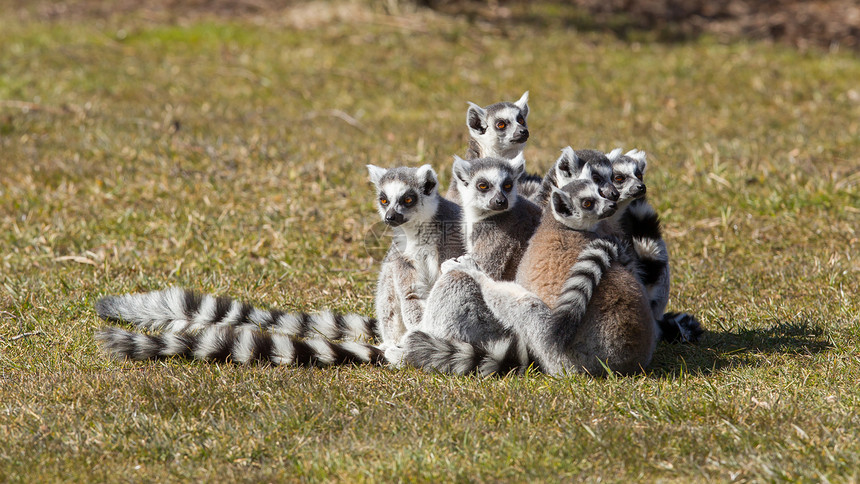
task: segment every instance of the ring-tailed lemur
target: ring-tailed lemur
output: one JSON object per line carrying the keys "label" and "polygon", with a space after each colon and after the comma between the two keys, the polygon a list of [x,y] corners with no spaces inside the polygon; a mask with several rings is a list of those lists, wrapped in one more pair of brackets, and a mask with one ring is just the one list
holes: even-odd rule
{"label": "ring-tailed lemur", "polygon": [[426,298],[439,275],[441,262],[464,254],[464,241],[460,231],[461,211],[458,205],[440,196],[437,191],[438,181],[435,173],[428,164],[417,169],[407,168],[396,168],[387,170],[369,165],[370,177],[378,191],[377,207],[384,221],[395,230],[395,241],[382,263],[376,296],[376,310],[384,348],[396,344],[407,330],[415,327],[421,322]]}
{"label": "ring-tailed lemur", "polygon": [[598,235],[619,237],[630,245],[637,260],[637,269],[636,274],[645,287],[653,314],[658,325],[661,340],[695,342],[703,332],[699,323],[693,316],[686,313],[674,313],[664,314],[669,295],[670,275],[668,250],[662,236],[659,218],[656,212],[646,200],[646,186],[644,179],[647,161],[645,152],[634,149],[612,161],[612,180],[620,194],[618,211],[611,217],[600,222],[597,228]]}
{"label": "ring-tailed lemur", "polygon": [[[382,264],[377,291],[377,319],[357,315],[325,312],[319,314],[291,313],[275,310],[263,310],[226,298],[217,298],[177,288],[147,293],[104,297],[95,304],[99,316],[106,320],[131,322],[141,329],[163,331],[176,335],[207,330],[211,327],[245,329],[262,329],[282,335],[302,338],[319,336],[331,339],[370,339],[381,337],[384,346],[396,343],[408,327],[415,326],[420,321],[425,297],[438,274],[440,261],[463,254],[459,207],[438,195],[436,174],[428,164],[419,168],[398,168],[387,170],[373,166],[368,167],[371,179],[378,189],[376,203],[384,222],[396,229],[395,241]],[[146,334],[131,340],[118,331],[106,330],[100,334],[104,348],[113,348],[111,338],[147,343]]]}
{"label": "ring-tailed lemur", "polygon": [[469,161],[455,157],[454,170],[455,180],[462,198],[463,216],[463,232],[467,251],[488,275],[495,279],[513,280],[521,258],[526,249],[530,237],[540,222],[541,209],[518,194],[518,179],[524,171],[525,161],[521,154],[510,160],[495,158],[482,158]]}
{"label": "ring-tailed lemur", "polygon": [[615,149],[607,155],[599,151],[593,150],[574,150],[569,146],[563,149],[560,156],[543,179],[540,190],[531,197],[532,201],[542,206],[546,205],[553,188],[561,188],[571,181],[579,179],[589,179],[598,185],[601,196],[613,201],[618,200],[619,194],[612,181],[612,162],[621,156],[622,149]]}
{"label": "ring-tailed lemur", "polygon": [[[642,285],[636,277],[616,261],[604,275],[588,306],[588,311],[581,324],[598,328],[605,339],[600,352],[609,359],[603,361],[612,369],[624,373],[638,370],[649,364],[656,344],[654,323],[650,308]],[[530,242],[529,247],[521,262],[516,281],[535,294],[552,307],[558,306],[567,278],[567,270],[575,264],[579,254],[586,245],[597,237],[595,233],[572,229],[568,223],[578,200],[567,184],[564,190],[553,190],[548,208],[553,216],[545,216]]]}
{"label": "ring-tailed lemur", "polygon": [[[528,100],[530,92],[526,91],[517,102],[499,102],[483,108],[471,102],[467,111],[466,122],[470,137],[465,159],[470,160],[489,157],[505,159],[513,159],[522,153],[529,136],[527,121],[529,111]],[[520,179],[520,189],[526,196],[539,189],[542,177],[523,172]],[[452,182],[445,197],[457,203],[461,202],[457,184]]]}
{"label": "ring-tailed lemur", "polygon": [[[425,317],[419,330],[408,333],[403,342],[403,358],[409,364],[453,373],[498,373],[522,366],[533,360],[546,372],[556,374],[574,371],[599,375],[608,370],[624,373],[638,372],[649,364],[654,348],[653,324],[641,287],[632,275],[617,263],[619,253],[614,243],[589,233],[600,216],[606,216],[615,211],[614,203],[600,197],[593,182],[582,180],[553,191],[547,213],[538,233],[555,239],[556,246],[541,244],[543,254],[555,262],[554,270],[541,275],[550,277],[568,267],[551,291],[552,309],[539,295],[516,283],[492,280],[466,257],[442,265],[445,273],[431,292]],[[486,314],[460,309],[461,305],[478,299],[487,309]]]}

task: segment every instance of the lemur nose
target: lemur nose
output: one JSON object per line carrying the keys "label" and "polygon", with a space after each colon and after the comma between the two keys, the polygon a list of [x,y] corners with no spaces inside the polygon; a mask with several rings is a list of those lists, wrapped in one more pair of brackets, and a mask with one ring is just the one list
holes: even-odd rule
{"label": "lemur nose", "polygon": [[608,205],[608,209],[613,210],[613,211],[617,209],[617,204],[613,201],[609,201],[607,207]]}
{"label": "lemur nose", "polygon": [[613,201],[617,201],[620,195],[615,186],[607,185],[599,190],[601,196],[609,200]]}
{"label": "lemur nose", "polygon": [[492,200],[492,208],[495,210],[502,210],[506,209],[508,205],[508,201],[506,197],[500,195]]}
{"label": "lemur nose", "polygon": [[385,213],[384,219],[385,223],[390,225],[395,226],[399,225],[405,221],[405,219],[403,215],[393,209],[391,209]]}
{"label": "lemur nose", "polygon": [[521,140],[524,142],[528,140],[529,136],[529,130],[526,128],[522,128],[522,129],[519,133],[517,138]]}

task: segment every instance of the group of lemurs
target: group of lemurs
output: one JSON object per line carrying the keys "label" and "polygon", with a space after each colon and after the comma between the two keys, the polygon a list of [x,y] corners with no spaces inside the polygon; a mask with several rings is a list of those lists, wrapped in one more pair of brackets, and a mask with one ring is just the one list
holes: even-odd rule
{"label": "group of lemurs", "polygon": [[649,365],[658,340],[695,342],[703,331],[695,317],[685,313],[665,313],[670,287],[669,257],[657,214],[645,198],[646,153],[565,149],[544,177],[526,172],[523,150],[528,139],[528,91],[517,102],[500,102],[484,107],[469,103],[467,122],[470,138],[465,159],[454,156],[452,181],[444,198],[441,194],[437,175],[431,166],[384,168],[368,164],[369,177],[376,189],[376,206],[383,221],[394,230],[393,242],[381,265],[376,293],[376,317],[326,312],[311,314],[259,309],[224,297],[217,298],[177,288],[147,293],[104,297],[95,304],[99,316],[107,320],[134,323],[136,332],[114,327],[101,328],[95,335],[108,354],[138,360],[177,355],[207,360],[320,366],[351,363],[409,365],[458,374],[504,374],[532,367],[553,375],[581,372],[596,375],[640,372]]}

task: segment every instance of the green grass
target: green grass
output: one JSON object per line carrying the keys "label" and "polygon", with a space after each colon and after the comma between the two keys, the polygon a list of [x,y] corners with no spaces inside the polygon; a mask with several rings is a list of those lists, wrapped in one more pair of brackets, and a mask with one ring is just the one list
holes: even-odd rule
{"label": "green grass", "polygon": [[[803,52],[765,44],[622,42],[608,34],[575,32],[553,21],[491,25],[417,12],[392,17],[354,3],[345,16],[275,14],[257,17],[129,13],[100,18],[73,15],[51,19],[10,8],[0,12],[0,379],[0,481],[188,480],[465,481],[585,480],[858,481],[860,383],[860,162],[860,59],[849,53]],[[92,307],[99,295],[184,286],[287,309],[372,312],[376,263],[364,248],[365,231],[377,220],[364,165],[432,164],[447,184],[451,155],[465,152],[465,101],[483,104],[531,91],[529,167],[546,170],[563,146],[604,149],[637,147],[649,152],[649,197],[663,217],[672,258],[673,290],[669,308],[697,313],[708,331],[699,346],[660,345],[648,374],[627,378],[548,377],[540,374],[486,380],[364,367],[323,369],[250,367],[171,360],[148,363],[113,362],[100,354],[92,334],[101,324]]]}

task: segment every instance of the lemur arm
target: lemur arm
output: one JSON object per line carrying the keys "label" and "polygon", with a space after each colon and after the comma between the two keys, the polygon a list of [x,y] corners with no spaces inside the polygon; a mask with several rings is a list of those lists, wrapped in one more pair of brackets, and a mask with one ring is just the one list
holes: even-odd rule
{"label": "lemur arm", "polygon": [[417,272],[411,264],[401,264],[396,272],[395,279],[395,284],[396,292],[399,303],[402,322],[407,331],[418,327],[422,319],[427,297],[430,289],[417,277]]}
{"label": "lemur arm", "polygon": [[500,253],[497,247],[493,251],[488,240],[483,239],[479,239],[474,244],[472,253],[470,255],[486,276],[494,280],[500,280],[504,275],[509,257],[509,253]]}

